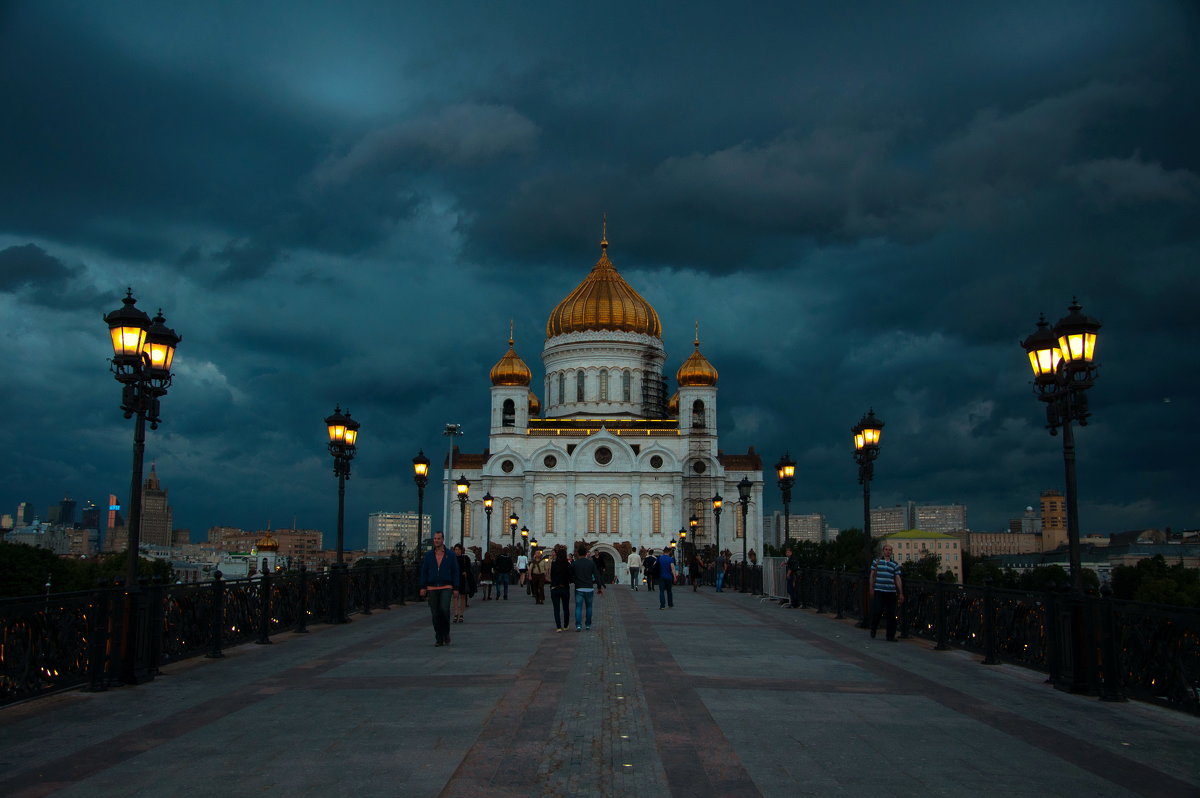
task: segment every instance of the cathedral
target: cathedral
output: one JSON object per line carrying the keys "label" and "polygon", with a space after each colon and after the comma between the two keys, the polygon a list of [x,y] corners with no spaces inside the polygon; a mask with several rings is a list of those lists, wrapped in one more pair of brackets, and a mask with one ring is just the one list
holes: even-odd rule
{"label": "cathedral", "polygon": [[[762,554],[762,462],[752,447],[746,454],[728,455],[719,450],[717,419],[718,372],[701,351],[698,328],[693,349],[674,373],[678,389],[668,396],[661,322],[655,309],[620,275],[609,258],[607,236],[602,237],[600,258],[582,281],[550,312],[542,354],[544,373],[539,396],[531,388],[533,373],[516,350],[511,330],[507,350],[491,370],[489,446],[482,454],[453,451],[453,461],[444,483],[449,496],[455,496],[455,481],[464,476],[470,483],[465,520],[460,514],[461,503],[452,498],[446,543],[457,542],[464,527],[467,548],[522,542],[521,528],[543,550],[587,540],[600,553],[610,574],[625,577],[627,555],[646,547],[660,551],[686,531],[685,552],[715,553],[717,542],[738,561],[742,558],[744,534],[747,549]],[[738,484],[745,478],[752,486],[745,528],[738,502]],[[713,512],[713,497],[719,495],[725,500],[718,529]],[[485,494],[493,497],[490,523],[483,502]]]}

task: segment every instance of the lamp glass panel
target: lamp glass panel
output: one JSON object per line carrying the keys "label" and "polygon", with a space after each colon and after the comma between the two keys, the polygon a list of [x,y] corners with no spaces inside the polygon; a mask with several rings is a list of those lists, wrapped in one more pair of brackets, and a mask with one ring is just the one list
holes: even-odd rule
{"label": "lamp glass panel", "polygon": [[869,427],[863,430],[864,439],[867,445],[878,445],[882,429]]}
{"label": "lamp glass panel", "polygon": [[170,370],[175,349],[173,346],[158,342],[150,342],[145,346],[145,350],[148,354],[150,359],[150,367],[157,370],[166,371]]}
{"label": "lamp glass panel", "polygon": [[860,450],[864,448],[865,442],[865,436],[861,433],[857,433],[854,437],[854,445],[856,450]]}
{"label": "lamp glass panel", "polygon": [[343,442],[346,435],[346,428],[344,424],[329,424],[328,429],[329,437],[331,442]]}
{"label": "lamp glass panel", "polygon": [[782,470],[783,471],[782,476],[786,478],[794,478],[795,466],[794,464],[786,464]]}
{"label": "lamp glass panel", "polygon": [[427,476],[428,472],[429,464],[427,463],[414,463],[414,471],[416,476],[421,477]]}
{"label": "lamp glass panel", "polygon": [[1090,362],[1093,358],[1096,337],[1094,333],[1082,332],[1059,336],[1059,347],[1062,357],[1070,362],[1079,361]]}
{"label": "lamp glass panel", "polygon": [[344,436],[344,441],[347,446],[355,446],[358,432],[359,431],[346,426]]}
{"label": "lamp glass panel", "polygon": [[145,342],[146,330],[136,326],[118,326],[110,329],[114,354],[118,356],[127,355],[136,355],[141,352]]}
{"label": "lamp glass panel", "polygon": [[723,507],[723,500],[719,498],[713,500],[712,504],[714,509],[718,510]]}

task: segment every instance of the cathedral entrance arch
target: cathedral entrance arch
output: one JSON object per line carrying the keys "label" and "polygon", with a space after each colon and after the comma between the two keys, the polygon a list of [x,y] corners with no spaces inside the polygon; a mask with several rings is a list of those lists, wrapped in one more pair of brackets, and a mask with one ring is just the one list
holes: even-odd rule
{"label": "cathedral entrance arch", "polygon": [[615,580],[620,582],[621,576],[617,574],[617,569],[626,567],[620,555],[612,546],[606,544],[597,544],[591,548],[593,553],[598,553],[603,567],[606,580],[606,584],[612,584]]}

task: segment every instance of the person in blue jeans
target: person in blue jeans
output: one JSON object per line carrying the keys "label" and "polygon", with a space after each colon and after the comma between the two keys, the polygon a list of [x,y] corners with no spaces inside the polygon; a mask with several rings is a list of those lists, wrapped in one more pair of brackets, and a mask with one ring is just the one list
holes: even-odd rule
{"label": "person in blue jeans", "polygon": [[496,599],[508,600],[508,590],[511,580],[513,569],[513,562],[511,557],[510,550],[506,547],[498,557],[495,564]]}
{"label": "person in blue jeans", "polygon": [[673,606],[673,584],[676,577],[675,562],[670,553],[670,547],[664,547],[663,553],[656,557],[659,571],[658,578],[660,598],[660,610]]}
{"label": "person in blue jeans", "polygon": [[[584,628],[590,630],[593,616],[593,602],[596,592],[603,593],[603,584],[593,560],[587,556],[587,545],[579,544],[576,550],[576,557],[572,563],[572,570],[576,599],[575,610],[576,630],[580,631]],[[586,605],[586,627],[582,626],[584,619],[584,609]]]}

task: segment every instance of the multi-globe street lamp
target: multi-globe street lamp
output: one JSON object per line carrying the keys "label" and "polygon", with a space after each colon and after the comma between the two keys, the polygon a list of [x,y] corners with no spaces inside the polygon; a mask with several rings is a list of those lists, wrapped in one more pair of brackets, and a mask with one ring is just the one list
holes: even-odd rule
{"label": "multi-globe street lamp", "polygon": [[122,642],[122,682],[135,684],[153,678],[148,670],[137,663],[137,625],[135,619],[140,598],[138,583],[138,560],[140,547],[142,483],[145,441],[145,425],[148,420],[152,429],[158,429],[160,398],[166,394],[172,382],[171,368],[175,350],[182,338],[167,326],[161,308],[153,319],[136,307],[136,300],[129,288],[122,307],[103,316],[109,328],[113,353],[111,368],[115,379],[123,385],[121,408],[126,419],[135,417],[132,472],[127,537],[125,620]]}
{"label": "multi-globe street lamp", "polygon": [[460,474],[459,479],[455,481],[457,497],[460,505],[460,544],[465,550],[465,532],[467,512],[467,503],[469,494],[470,482],[464,475]]}
{"label": "multi-globe street lamp", "polygon": [[494,498],[489,491],[482,498],[486,517],[485,524],[485,545],[482,556],[485,557],[490,549],[490,526],[493,509]]}
{"label": "multi-globe street lamp", "polygon": [[329,439],[328,448],[334,459],[334,473],[338,478],[338,510],[337,521],[334,610],[333,623],[347,623],[346,611],[347,571],[344,559],[344,523],[345,481],[351,477],[350,463],[356,454],[357,437],[361,424],[352,419],[348,410],[343,414],[338,404],[333,414],[325,419]]}
{"label": "multi-globe street lamp", "polygon": [[1086,692],[1090,656],[1083,607],[1083,585],[1080,552],[1080,527],[1078,518],[1076,464],[1073,422],[1085,427],[1089,414],[1086,391],[1094,385],[1097,367],[1094,357],[1100,322],[1083,314],[1077,300],[1073,299],[1066,316],[1059,320],[1052,331],[1042,315],[1034,332],[1020,344],[1027,353],[1034,376],[1034,391],[1040,401],[1046,403],[1047,427],[1052,436],[1062,429],[1065,482],[1068,546],[1071,586],[1072,657],[1070,691]]}
{"label": "multi-globe street lamp", "polygon": [[748,528],[748,510],[751,497],[752,485],[748,478],[744,477],[737,486],[742,517],[743,554],[742,565],[742,578],[739,592],[748,592],[747,582],[749,573],[748,568],[749,564],[747,552]]}
{"label": "multi-globe street lamp", "polygon": [[863,617],[859,627],[864,628],[869,627],[870,607],[870,569],[873,557],[870,510],[870,483],[873,476],[873,464],[879,453],[879,444],[884,423],[874,415],[872,407],[868,412],[852,429],[855,460],[859,468],[859,483],[863,485],[863,504],[864,512],[863,535],[863,558],[864,562],[862,594]]}
{"label": "multi-globe street lamp", "polygon": [[791,459],[789,452],[785,454],[776,465],[778,484],[781,491],[784,510],[784,527],[783,542],[785,546],[791,538],[790,521],[790,511],[791,491],[794,485],[795,461]]}
{"label": "multi-globe street lamp", "polygon": [[414,479],[418,492],[417,554],[418,560],[422,556],[423,548],[423,500],[424,490],[427,484],[430,461],[420,449],[418,455],[413,458]]}

